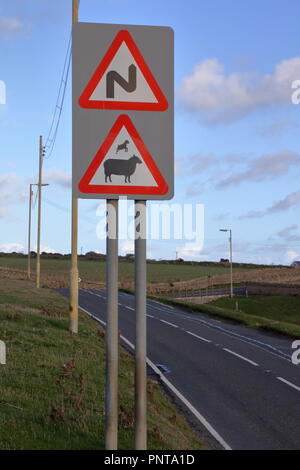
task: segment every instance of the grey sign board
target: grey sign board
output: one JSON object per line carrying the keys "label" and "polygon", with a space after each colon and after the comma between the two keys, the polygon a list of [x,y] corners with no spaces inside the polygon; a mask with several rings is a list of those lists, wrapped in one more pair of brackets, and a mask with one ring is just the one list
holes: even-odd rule
{"label": "grey sign board", "polygon": [[164,27],[82,23],[73,25],[73,141],[73,165],[72,172],[73,196],[80,198],[96,198],[113,199],[124,195],[131,199],[172,199],[174,190],[174,37],[172,28]]}

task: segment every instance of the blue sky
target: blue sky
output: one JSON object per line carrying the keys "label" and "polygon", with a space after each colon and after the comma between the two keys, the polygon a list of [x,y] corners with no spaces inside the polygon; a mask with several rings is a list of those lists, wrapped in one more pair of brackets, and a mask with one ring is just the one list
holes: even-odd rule
{"label": "blue sky", "polygon": [[[218,228],[233,228],[235,261],[287,264],[300,257],[300,191],[299,182],[300,170],[299,131],[300,106],[291,104],[292,81],[300,78],[300,54],[298,37],[300,6],[298,0],[251,0],[169,1],[165,0],[146,2],[131,0],[81,0],[79,21],[172,26],[175,32],[175,132],[176,188],[174,202],[205,205],[205,228],[204,247],[187,248],[184,241],[148,241],[149,255],[156,258],[174,258],[176,251],[186,259],[215,260],[228,255],[228,241]],[[1,56],[0,79],[6,83],[6,105],[0,105],[0,250],[23,249],[27,243],[28,184],[36,181],[39,135],[47,136],[50,126],[71,28],[71,0],[1,0],[0,5],[0,38]],[[62,252],[70,252],[71,89],[69,83],[55,148],[51,156],[44,164],[44,180],[51,185],[44,190],[42,244],[44,248]],[[79,249],[105,252],[105,244],[96,237],[96,201],[79,201]],[[35,244],[37,206],[33,212],[33,247]],[[130,243],[120,242],[121,253],[131,250]]]}

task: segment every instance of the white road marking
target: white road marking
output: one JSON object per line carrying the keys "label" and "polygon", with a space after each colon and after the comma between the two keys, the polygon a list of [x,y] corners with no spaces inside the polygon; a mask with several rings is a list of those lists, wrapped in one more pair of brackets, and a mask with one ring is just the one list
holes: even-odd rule
{"label": "white road marking", "polygon": [[178,326],[172,323],[168,322],[164,320],[159,320],[162,322],[176,328],[180,328]]}
{"label": "white road marking", "polygon": [[103,298],[102,296],[92,291],[86,291],[92,295]]}
{"label": "white road marking", "polygon": [[291,359],[290,356],[284,353],[279,349],[267,343],[242,335],[226,329],[220,326],[215,325],[211,322],[204,320],[201,318],[197,318],[196,315],[192,316],[186,313],[175,312],[174,315],[175,316],[182,319],[182,318],[187,319],[195,323],[200,323],[207,328],[214,329],[221,333],[240,341],[262,350],[281,359],[285,360],[291,363]]}
{"label": "white road marking", "polygon": [[[267,353],[286,361],[291,363],[291,358],[289,354],[284,353],[279,349],[267,343],[258,340],[254,338],[248,337],[237,333],[220,326],[216,325],[211,321],[211,322],[198,317],[198,319],[196,315],[191,315],[186,312],[180,312],[175,310],[175,307],[153,300],[149,300],[148,303],[150,307],[150,301],[160,305],[164,305],[167,307],[172,308],[176,312],[167,312],[167,310],[157,309],[162,313],[172,315],[180,319],[189,320],[195,323],[200,323],[205,327],[217,330],[218,332],[235,339],[248,344]],[[132,297],[132,295],[125,293],[122,294],[126,295]],[[156,308],[155,306],[152,306],[152,308]]]}
{"label": "white road marking", "polygon": [[283,382],[293,388],[300,392],[300,387],[297,386],[292,383],[281,377],[277,377],[277,379]]}
{"label": "white road marking", "polygon": [[153,300],[149,300],[148,302],[150,303],[151,302],[155,303],[161,306],[170,308],[171,309],[175,309],[174,307],[168,304],[164,304],[160,302]]}
{"label": "white road marking", "polygon": [[185,332],[201,340],[206,342],[211,343],[211,340],[209,340],[200,336],[197,335],[189,331],[187,331]]}
{"label": "white road marking", "polygon": [[155,318],[155,317],[149,314],[146,314],[147,317],[151,318]]}
{"label": "white road marking", "polygon": [[[225,450],[232,450],[230,446],[226,442],[213,427],[205,418],[184,396],[163,374],[157,367],[154,363],[147,358],[147,363],[154,371],[160,378],[160,379],[182,402],[189,410],[200,422],[216,440]],[[107,324],[101,320],[79,305],[79,308],[85,312],[91,317],[98,322],[105,326]],[[133,350],[135,350],[135,346],[121,334],[121,339]]]}
{"label": "white road marking", "polygon": [[124,307],[130,310],[134,311],[135,309],[129,306],[124,305],[126,306]]}
{"label": "white road marking", "polygon": [[223,348],[223,350],[237,357],[238,357],[243,360],[255,366],[258,366],[258,364],[251,360],[245,357],[240,355],[229,349],[225,348]]}

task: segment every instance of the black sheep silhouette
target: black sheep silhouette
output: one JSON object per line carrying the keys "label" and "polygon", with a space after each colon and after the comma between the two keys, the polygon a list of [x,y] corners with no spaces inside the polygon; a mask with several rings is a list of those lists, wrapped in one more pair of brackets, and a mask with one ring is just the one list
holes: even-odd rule
{"label": "black sheep silhouette", "polygon": [[125,140],[123,143],[118,145],[117,148],[116,152],[117,154],[119,150],[125,150],[125,152],[128,152],[128,148],[129,142],[128,140]]}
{"label": "black sheep silhouette", "polygon": [[107,159],[104,163],[105,183],[109,178],[109,182],[112,182],[111,175],[121,175],[125,177],[125,183],[131,183],[130,177],[133,175],[136,169],[136,165],[142,163],[141,159],[134,154],[132,157],[126,160],[122,159]]}

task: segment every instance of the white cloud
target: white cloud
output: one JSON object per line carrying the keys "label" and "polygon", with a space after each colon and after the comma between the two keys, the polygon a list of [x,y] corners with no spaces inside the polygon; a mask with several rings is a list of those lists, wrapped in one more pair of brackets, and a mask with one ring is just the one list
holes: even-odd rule
{"label": "white cloud", "polygon": [[64,172],[56,168],[52,168],[45,171],[43,176],[43,180],[47,183],[51,184],[56,184],[67,188],[71,187],[72,180],[71,175],[71,173]]}
{"label": "white cloud", "polygon": [[203,123],[210,125],[234,121],[258,108],[269,107],[274,105],[291,103],[291,83],[300,76],[300,56],[279,62],[270,74],[261,75],[250,73],[239,73],[225,74],[223,64],[216,58],[207,59],[196,65],[191,74],[183,78],[178,94],[179,99],[187,110],[197,113]]}
{"label": "white cloud", "polygon": [[0,252],[9,253],[15,252],[20,253],[24,253],[25,251],[24,245],[21,244],[16,242],[9,242],[1,245],[0,246]]}
{"label": "white cloud", "polygon": [[216,221],[222,221],[227,219],[230,218],[230,212],[225,212],[217,214],[214,218]]}
{"label": "white cloud", "polygon": [[240,220],[245,219],[251,219],[263,217],[266,213],[265,211],[264,211],[251,210],[246,213],[238,217]]}
{"label": "white cloud", "polygon": [[288,263],[291,263],[299,257],[299,253],[293,250],[287,250],[284,256],[284,260]]}
{"label": "white cloud", "polygon": [[300,167],[300,154],[289,150],[283,150],[273,154],[264,154],[254,159],[252,154],[234,153],[222,155],[210,154],[199,154],[183,159],[182,164],[186,169],[186,195],[190,197],[197,196],[202,193],[208,188],[212,186],[219,189],[240,184],[243,182],[260,182],[266,180],[272,180],[278,178],[297,166]]}
{"label": "white cloud", "polygon": [[286,241],[290,241],[291,242],[296,241],[300,241],[300,234],[295,233],[299,228],[300,227],[296,224],[294,224],[282,230],[277,233],[278,236]]}
{"label": "white cloud", "polygon": [[17,18],[7,17],[0,17],[0,35],[3,36],[14,36],[19,34],[22,33],[23,29],[23,25],[21,21]]}
{"label": "white cloud", "polygon": [[27,194],[25,185],[22,183],[15,173],[9,173],[0,175],[0,217],[4,217],[9,215],[11,209],[11,205],[17,202],[24,201],[28,197]]}
{"label": "white cloud", "polygon": [[202,254],[203,248],[203,244],[192,243],[188,242],[189,243],[186,243],[182,246],[176,248],[177,256],[179,258],[181,258],[185,260],[199,260],[204,258],[206,256]]}
{"label": "white cloud", "polygon": [[201,172],[203,172],[209,168],[213,167],[213,166],[217,165],[220,160],[213,154],[204,155],[200,154],[199,154],[189,157],[189,159],[190,173]]}
{"label": "white cloud", "polygon": [[262,127],[258,129],[257,128],[256,134],[262,137],[272,139],[282,137],[282,135],[286,132],[284,131],[289,131],[298,132],[299,126],[296,122],[291,121],[286,118],[282,118],[277,120]]}
{"label": "white cloud", "polygon": [[[49,253],[57,253],[57,250],[56,250],[52,248],[47,246],[41,245],[40,250],[41,254],[42,252]],[[34,250],[36,253],[37,249],[37,245],[35,245]]]}
{"label": "white cloud", "polygon": [[275,154],[269,154],[263,155],[250,162],[246,171],[238,172],[220,181],[217,185],[217,187],[222,188],[227,186],[239,184],[244,181],[251,181],[258,182],[267,179],[273,179],[284,174],[293,166],[300,165],[300,155],[294,152],[288,151],[283,151]]}
{"label": "white cloud", "polygon": [[239,219],[258,218],[267,215],[283,211],[288,209],[296,205],[300,204],[300,191],[296,191],[296,192],[291,193],[288,195],[283,199],[276,202],[271,206],[268,208],[264,210],[259,211],[253,210],[239,217]]}
{"label": "white cloud", "polygon": [[129,240],[127,240],[123,242],[120,247],[120,251],[121,255],[126,255],[128,253],[132,254],[133,252],[134,254],[134,242]]}
{"label": "white cloud", "polygon": [[286,196],[284,199],[280,200],[272,205],[271,207],[267,209],[267,213],[273,213],[288,209],[300,203],[300,191],[296,191]]}
{"label": "white cloud", "polygon": [[186,196],[190,197],[194,197],[198,196],[203,193],[203,189],[202,187],[198,185],[192,186],[189,185],[186,191]]}
{"label": "white cloud", "polygon": [[6,104],[6,85],[4,81],[2,80],[0,80],[0,105],[2,105]]}

